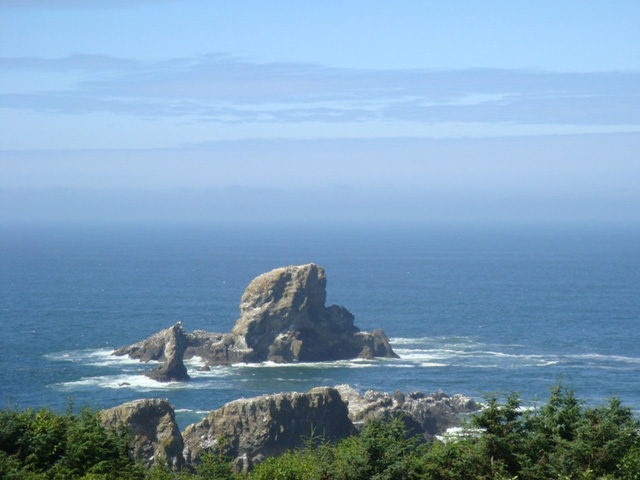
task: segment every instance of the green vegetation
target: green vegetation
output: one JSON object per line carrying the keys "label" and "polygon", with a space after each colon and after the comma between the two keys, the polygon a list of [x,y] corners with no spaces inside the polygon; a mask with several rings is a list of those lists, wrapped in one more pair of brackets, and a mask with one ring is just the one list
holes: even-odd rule
{"label": "green vegetation", "polygon": [[218,452],[210,452],[193,472],[172,473],[165,464],[146,472],[129,460],[126,454],[127,436],[124,432],[107,431],[100,426],[95,413],[86,410],[78,414],[57,415],[48,410],[6,411],[0,413],[0,479],[46,479],[50,478],[178,480],[218,479],[233,480],[363,480],[424,479],[447,480],[491,479],[545,480],[549,479],[604,480],[640,480],[640,422],[615,398],[600,406],[586,408],[571,390],[556,386],[546,404],[530,409],[523,409],[518,395],[488,396],[486,408],[471,418],[463,434],[451,440],[422,443],[406,433],[401,419],[369,422],[360,435],[331,444],[312,437],[305,448],[267,459],[246,477],[232,471],[230,463]]}
{"label": "green vegetation", "polygon": [[97,480],[124,479],[138,479],[144,477],[144,469],[130,460],[127,454],[129,435],[124,431],[106,430],[99,421],[97,412],[86,409],[77,414],[71,414],[71,407],[66,415],[60,415],[46,409],[37,410],[31,409],[21,412],[13,410],[0,411],[0,479],[32,480],[39,479],[73,479],[80,478]]}

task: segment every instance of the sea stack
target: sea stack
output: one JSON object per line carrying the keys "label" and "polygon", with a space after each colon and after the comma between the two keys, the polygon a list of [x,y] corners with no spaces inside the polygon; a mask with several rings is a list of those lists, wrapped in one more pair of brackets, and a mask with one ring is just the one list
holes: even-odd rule
{"label": "sea stack", "polygon": [[372,358],[376,356],[396,357],[385,334],[380,329],[372,333],[362,332],[354,325],[354,316],[345,307],[333,305],[325,308],[326,294],[326,277],[324,269],[314,264],[282,267],[261,275],[251,282],[242,296],[240,307],[241,314],[232,331],[233,335],[242,339],[253,352],[256,361],[292,362],[303,361],[320,361],[356,358]]}
{"label": "sea stack", "polygon": [[249,285],[242,296],[240,306],[240,317],[230,333],[213,333],[199,330],[186,335],[179,323],[170,329],[164,330],[138,343],[115,350],[114,355],[125,355],[145,361],[166,359],[167,363],[149,373],[149,377],[159,379],[186,379],[181,358],[201,357],[208,366],[270,361],[279,363],[327,361],[360,358],[388,357],[397,358],[383,330],[363,333],[354,323],[354,315],[344,307],[335,305],[325,307],[327,282],[324,268],[311,263],[305,265],[281,267],[256,277]]}
{"label": "sea stack", "polygon": [[184,381],[190,379],[183,361],[184,354],[188,346],[188,342],[186,333],[182,327],[180,321],[172,327],[164,331],[163,339],[164,341],[164,356],[166,360],[164,365],[156,367],[144,374],[153,379],[162,382],[179,381]]}

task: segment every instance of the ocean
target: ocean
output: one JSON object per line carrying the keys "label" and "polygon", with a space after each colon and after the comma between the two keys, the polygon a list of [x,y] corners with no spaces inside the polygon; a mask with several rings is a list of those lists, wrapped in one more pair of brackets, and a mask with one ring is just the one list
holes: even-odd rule
{"label": "ocean", "polygon": [[[488,392],[517,393],[529,404],[545,401],[552,386],[560,381],[588,404],[598,404],[615,395],[640,415],[640,230],[620,227],[504,226],[288,226],[263,224],[254,226],[208,225],[153,226],[147,225],[1,225],[0,230],[0,293],[2,336],[0,355],[0,398],[4,408],[49,407],[63,412],[69,405],[108,408],[137,398],[166,397],[174,405],[182,428],[233,399],[286,391],[305,391],[315,386],[349,384],[363,393],[366,389],[461,393],[481,400]],[[162,384],[139,375],[153,365],[111,356],[112,349],[138,341],[180,320],[186,330],[230,331],[239,315],[238,305],[244,289],[254,277],[277,267],[312,262],[326,268],[328,304],[343,305],[355,315],[355,323],[363,330],[384,329],[400,358],[283,365],[271,364],[224,366],[201,372],[197,359],[187,361],[191,382]]]}

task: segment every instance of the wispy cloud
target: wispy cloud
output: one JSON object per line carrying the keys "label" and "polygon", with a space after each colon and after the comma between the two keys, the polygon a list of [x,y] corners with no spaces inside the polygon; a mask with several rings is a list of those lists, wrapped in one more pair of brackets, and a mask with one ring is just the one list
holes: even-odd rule
{"label": "wispy cloud", "polygon": [[407,122],[436,124],[440,122],[581,125],[640,125],[640,72],[561,73],[519,70],[482,69],[444,71],[420,70],[367,70],[328,68],[312,64],[252,62],[222,55],[214,55],[149,62],[95,55],[76,55],[60,59],[28,58],[0,58],[0,72],[29,74],[53,72],[72,72],[81,78],[65,90],[24,92],[0,95],[0,107],[49,113],[80,114],[103,112],[147,118],[173,118],[177,121],[233,123],[251,122],[264,123],[295,122]]}

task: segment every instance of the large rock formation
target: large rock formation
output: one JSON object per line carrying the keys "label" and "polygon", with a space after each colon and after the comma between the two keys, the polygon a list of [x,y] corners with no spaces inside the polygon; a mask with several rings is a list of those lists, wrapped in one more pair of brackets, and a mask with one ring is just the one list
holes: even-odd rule
{"label": "large rock formation", "polygon": [[164,365],[156,367],[149,372],[144,374],[155,380],[164,382],[189,380],[189,376],[186,368],[183,362],[183,357],[188,345],[187,336],[179,321],[172,327],[162,331],[162,335],[160,339],[154,339],[154,342],[161,343],[156,340],[161,340],[163,347],[163,356],[165,361]]}
{"label": "large rock formation", "polygon": [[100,412],[101,421],[108,428],[126,428],[131,435],[132,439],[129,445],[130,455],[133,459],[142,462],[148,469],[163,459],[174,470],[180,469],[184,465],[183,454],[183,440],[175,420],[174,410],[167,400],[161,399],[145,399],[132,401],[116,407]]}
{"label": "large rock formation", "polygon": [[353,322],[355,317],[342,306],[325,307],[326,295],[326,278],[324,270],[315,264],[308,265],[283,267],[261,275],[252,281],[242,296],[240,307],[241,315],[232,331],[234,336],[243,339],[248,348],[252,350],[256,361],[266,360],[280,362],[334,360],[360,357],[369,358],[376,356],[395,356],[384,333],[380,329],[371,333],[360,332]]}
{"label": "large rock formation", "polygon": [[407,428],[409,435],[420,435],[426,440],[444,432],[449,428],[459,425],[461,414],[477,411],[480,407],[473,399],[456,394],[451,397],[441,392],[427,395],[421,392],[411,392],[407,394],[397,391],[392,395],[388,393],[371,390],[362,395],[348,385],[341,385],[336,387],[342,398],[348,405],[349,417],[357,431],[363,428],[368,420],[376,418],[401,418]]}
{"label": "large rock formation", "polygon": [[427,395],[420,392],[413,392],[405,395],[398,391],[392,395],[371,390],[362,395],[346,384],[334,388],[326,387],[315,388],[306,393],[282,393],[232,401],[214,411],[199,423],[188,425],[181,437],[175,422],[173,409],[166,400],[138,400],[101,412],[102,422],[109,427],[125,426],[131,434],[130,455],[150,468],[162,458],[174,469],[197,464],[204,452],[213,452],[231,458],[237,470],[245,472],[269,456],[276,456],[292,449],[304,446],[311,437],[333,440],[345,438],[361,430],[368,419],[401,417],[408,429],[408,435],[419,435],[426,439],[445,432],[447,428],[459,425],[460,414],[476,411],[479,407],[472,399],[458,395],[450,397],[442,393]]}
{"label": "large rock formation", "polygon": [[[354,316],[343,307],[334,305],[325,308],[326,294],[326,278],[324,270],[315,264],[283,267],[261,275],[252,281],[242,296],[240,307],[241,315],[233,328],[232,333],[224,334],[199,331],[186,335],[185,357],[200,356],[209,365],[270,361],[279,362],[319,361],[357,358],[396,357],[383,330],[362,333],[354,324]],[[163,330],[141,342],[116,350],[115,355],[126,355],[146,361],[153,360],[165,360],[165,344],[172,337]]]}
{"label": "large rock formation", "polygon": [[294,448],[303,446],[306,439],[317,434],[328,440],[344,438],[355,432],[348,415],[347,407],[336,389],[325,387],[311,389],[308,393],[283,393],[233,401],[212,412],[200,423],[188,426],[183,433],[184,443],[184,456],[187,463],[192,464],[198,463],[201,454],[205,451],[216,451],[232,458],[236,468],[241,471],[246,471],[267,457],[277,455]]}

